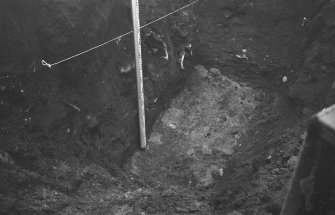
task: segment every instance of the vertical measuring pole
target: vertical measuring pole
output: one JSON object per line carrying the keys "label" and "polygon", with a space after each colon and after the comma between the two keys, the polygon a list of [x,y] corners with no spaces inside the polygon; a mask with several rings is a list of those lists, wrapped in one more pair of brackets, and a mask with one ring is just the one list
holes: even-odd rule
{"label": "vertical measuring pole", "polygon": [[143,81],[142,64],[141,47],[140,25],[139,10],[139,5],[138,0],[131,0],[132,2],[132,12],[133,24],[134,40],[135,52],[136,66],[137,80],[138,102],[139,120],[140,134],[141,148],[144,149],[146,148],[146,137],[145,116],[144,98]]}

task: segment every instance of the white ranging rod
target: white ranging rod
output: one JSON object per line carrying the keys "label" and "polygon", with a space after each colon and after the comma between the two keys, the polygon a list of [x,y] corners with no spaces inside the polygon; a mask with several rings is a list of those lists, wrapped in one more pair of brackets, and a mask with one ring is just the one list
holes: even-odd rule
{"label": "white ranging rod", "polygon": [[140,26],[139,9],[139,5],[138,0],[131,0],[132,2],[132,15],[133,21],[134,43],[135,51],[136,67],[137,81],[138,103],[139,120],[140,134],[141,148],[144,149],[146,148],[146,136],[145,115],[144,99],[143,80],[142,66],[141,45]]}

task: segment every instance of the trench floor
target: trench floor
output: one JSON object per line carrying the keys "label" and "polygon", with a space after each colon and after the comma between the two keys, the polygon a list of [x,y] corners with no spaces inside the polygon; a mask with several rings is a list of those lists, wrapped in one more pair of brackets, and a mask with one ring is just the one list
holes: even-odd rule
{"label": "trench floor", "polygon": [[[254,214],[278,214],[284,197],[289,178],[293,170],[301,139],[302,130],[299,124],[301,120],[290,107],[285,92],[286,85],[281,80],[286,71],[283,65],[285,53],[283,49],[283,40],[297,24],[284,22],[278,25],[278,20],[267,19],[272,10],[283,9],[284,0],[268,1],[249,1],[238,2],[239,8],[232,7],[233,3],[228,1],[219,5],[211,4],[207,1],[201,6],[200,13],[207,14],[199,18],[199,26],[194,46],[197,59],[195,66],[189,66],[190,76],[184,90],[171,101],[169,106],[157,119],[148,140],[148,149],[137,152],[123,171],[116,177],[99,165],[81,163],[75,160],[55,161],[49,173],[55,176],[55,180],[67,178],[63,183],[68,183],[69,190],[46,189],[43,184],[27,191],[20,201],[21,207],[32,211],[40,211],[51,214],[74,215],[113,214],[121,215],[140,214],[227,214],[231,215]],[[32,179],[40,176],[31,174]]]}

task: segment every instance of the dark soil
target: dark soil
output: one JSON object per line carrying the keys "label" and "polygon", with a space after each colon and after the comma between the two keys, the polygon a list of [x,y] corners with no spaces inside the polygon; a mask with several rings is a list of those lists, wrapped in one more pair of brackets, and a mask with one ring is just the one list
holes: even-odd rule
{"label": "dark soil", "polygon": [[[83,0],[79,1],[33,0],[27,3],[16,0],[5,0],[0,3],[0,54],[0,214],[227,214],[231,215],[250,214],[279,214],[289,181],[296,164],[306,128],[306,121],[313,114],[334,102],[335,23],[334,2],[329,0],[292,1],[286,0],[227,0],[203,0],[193,6],[150,26],[149,30],[155,32],[167,45],[170,57],[168,61],[163,58],[162,51],[152,39],[143,35],[143,56],[145,103],[148,137],[148,149],[139,151],[136,81],[134,68],[133,39],[129,36],[87,54],[55,66],[50,69],[39,65],[42,59],[52,63],[131,30],[130,3],[126,1]],[[187,0],[173,1],[151,0],[141,2],[141,22],[146,23],[191,2]],[[187,43],[193,44],[193,55],[185,58],[185,71],[180,68],[180,54]],[[121,69],[129,67],[131,71],[122,74]]]}

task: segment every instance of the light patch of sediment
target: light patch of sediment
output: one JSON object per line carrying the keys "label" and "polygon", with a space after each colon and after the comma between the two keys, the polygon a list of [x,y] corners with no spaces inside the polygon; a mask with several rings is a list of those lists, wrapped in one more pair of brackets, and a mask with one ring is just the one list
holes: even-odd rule
{"label": "light patch of sediment", "polygon": [[224,155],[229,155],[234,153],[234,148],[238,146],[238,140],[246,131],[247,125],[254,110],[258,103],[254,98],[255,90],[237,83],[223,75],[219,70],[213,68],[208,71],[201,65],[195,67],[194,72],[190,78],[188,86],[175,98],[171,102],[170,106],[155,123],[153,130],[148,142],[148,149],[143,152],[139,152],[133,157],[132,164],[132,172],[145,178],[149,178],[160,183],[177,184],[191,186],[208,186],[213,180],[213,175],[225,166]]}

